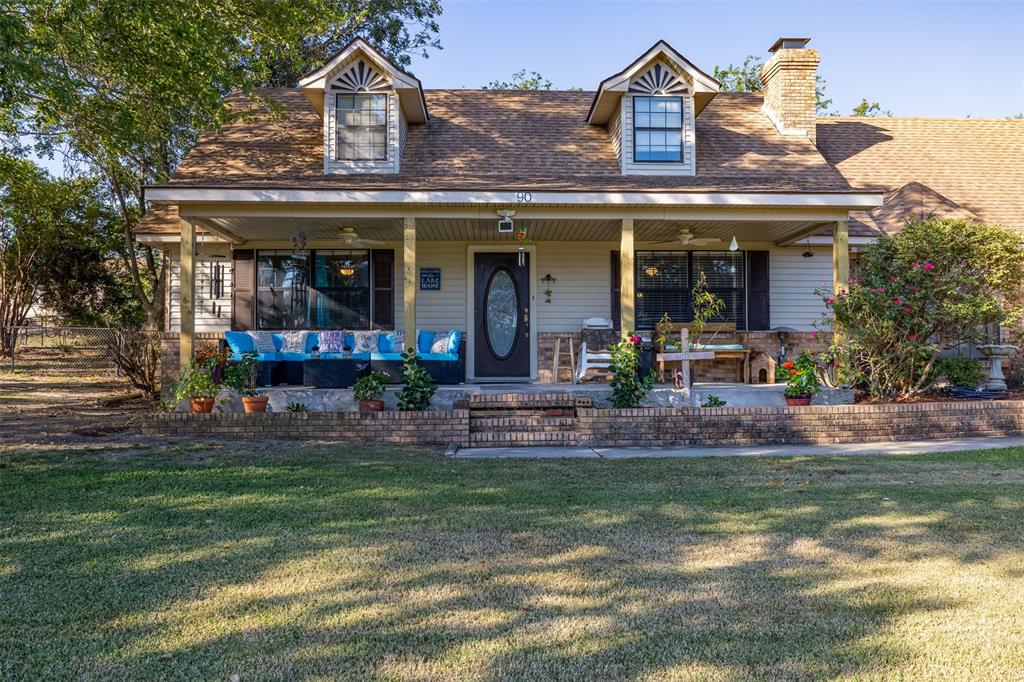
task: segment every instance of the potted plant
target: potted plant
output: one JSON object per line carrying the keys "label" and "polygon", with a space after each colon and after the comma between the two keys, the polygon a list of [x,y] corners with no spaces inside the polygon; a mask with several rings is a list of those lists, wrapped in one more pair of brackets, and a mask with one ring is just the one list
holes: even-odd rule
{"label": "potted plant", "polygon": [[193,359],[183,373],[176,391],[178,401],[188,398],[192,413],[210,413],[213,408],[218,388],[212,377],[212,368],[211,363],[202,363]]}
{"label": "potted plant", "polygon": [[242,355],[239,361],[228,365],[224,371],[224,385],[236,391],[241,394],[245,413],[266,412],[269,397],[265,395],[258,395],[256,391],[258,369],[257,364],[257,353],[250,352]]}
{"label": "potted plant", "polygon": [[359,412],[381,412],[384,408],[383,396],[385,391],[385,383],[389,376],[379,371],[372,371],[364,376],[357,379],[353,386],[353,392],[358,404]]}
{"label": "potted plant", "polygon": [[777,381],[787,383],[784,393],[788,406],[809,406],[814,395],[819,391],[820,385],[818,381],[814,359],[806,352],[802,352],[795,361],[787,360],[780,365],[777,371]]}

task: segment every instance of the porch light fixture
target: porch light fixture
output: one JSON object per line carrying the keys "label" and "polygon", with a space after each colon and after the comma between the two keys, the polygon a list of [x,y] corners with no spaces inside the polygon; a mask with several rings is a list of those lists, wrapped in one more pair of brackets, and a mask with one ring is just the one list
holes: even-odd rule
{"label": "porch light fixture", "polygon": [[729,247],[729,251],[735,251],[739,250],[739,245],[736,238],[735,233],[732,237]]}
{"label": "porch light fixture", "polygon": [[308,242],[307,237],[304,232],[300,231],[291,236],[291,244],[294,249],[302,250],[306,247]]}
{"label": "porch light fixture", "polygon": [[645,269],[645,273],[650,277],[656,276],[659,272],[657,267],[653,266],[650,266]]}
{"label": "porch light fixture", "polygon": [[349,277],[354,274],[355,270],[350,263],[347,262],[339,268],[339,272],[342,276]]}

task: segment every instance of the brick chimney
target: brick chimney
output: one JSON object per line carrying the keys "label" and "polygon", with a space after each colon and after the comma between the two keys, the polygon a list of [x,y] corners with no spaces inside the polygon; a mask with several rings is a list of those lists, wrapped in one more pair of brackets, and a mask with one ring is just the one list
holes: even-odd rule
{"label": "brick chimney", "polygon": [[762,68],[760,75],[764,93],[764,111],[783,135],[804,136],[816,143],[816,77],[820,56],[817,50],[806,48],[809,38],[779,38],[769,50],[773,55]]}

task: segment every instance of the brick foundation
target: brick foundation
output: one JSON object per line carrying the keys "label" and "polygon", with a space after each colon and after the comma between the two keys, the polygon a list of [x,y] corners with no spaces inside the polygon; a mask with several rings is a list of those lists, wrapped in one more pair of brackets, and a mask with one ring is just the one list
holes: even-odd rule
{"label": "brick foundation", "polygon": [[[824,444],[1024,435],[1024,401],[946,402],[908,404],[738,408],[652,408],[625,410],[587,408],[579,399],[575,411],[568,407],[556,414],[530,415],[499,411],[498,404],[488,401],[494,412],[482,413],[483,402],[452,411],[361,413],[335,412],[197,415],[182,413],[144,415],[142,429],[146,435],[198,436],[238,439],[312,439],[352,443],[449,446],[494,445],[539,446],[557,444],[576,444],[584,446],[643,446]],[[537,405],[536,395],[523,403],[509,402],[506,411]],[[510,438],[482,434],[501,434],[507,425]],[[471,416],[476,419],[477,434],[471,434]],[[541,423],[558,429],[536,428]]]}
{"label": "brick foundation", "polygon": [[324,440],[353,443],[446,446],[450,444],[465,444],[469,442],[469,410],[449,411],[401,412],[395,411],[376,413],[343,412],[265,413],[260,414],[228,413],[213,414],[161,413],[145,415],[141,430],[147,435],[204,436],[237,439],[295,439]]}

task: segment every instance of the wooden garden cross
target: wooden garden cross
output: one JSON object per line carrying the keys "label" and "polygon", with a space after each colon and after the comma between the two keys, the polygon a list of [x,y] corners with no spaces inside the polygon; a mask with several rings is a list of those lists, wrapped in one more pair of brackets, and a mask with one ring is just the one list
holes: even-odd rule
{"label": "wooden garden cross", "polygon": [[694,352],[690,350],[688,328],[682,328],[681,332],[679,352],[663,352],[658,354],[657,359],[663,368],[664,361],[681,361],[680,378],[676,381],[676,388],[689,392],[691,386],[690,375],[690,361],[714,359],[715,355],[713,351]]}

